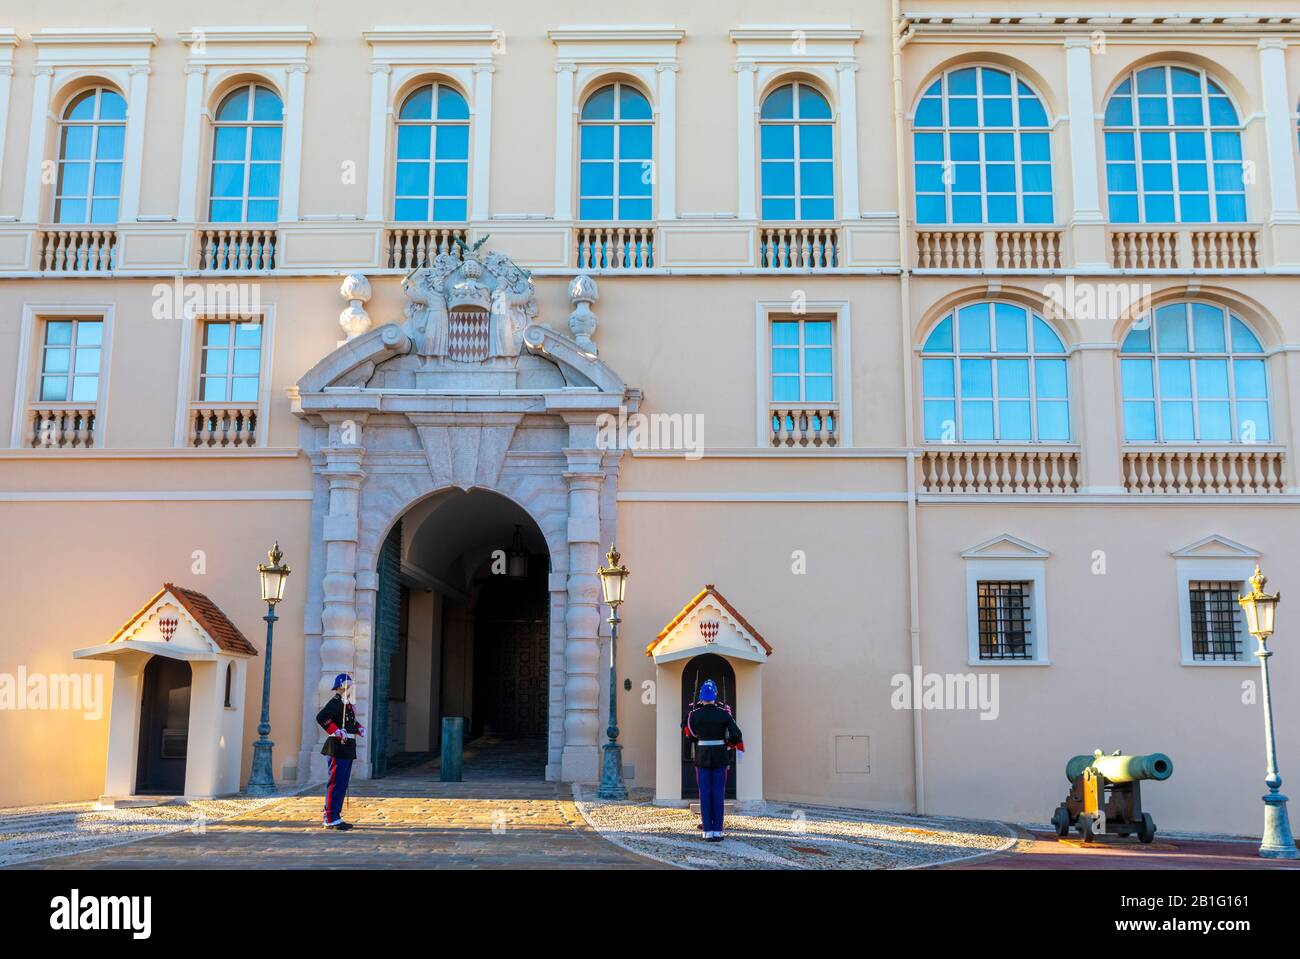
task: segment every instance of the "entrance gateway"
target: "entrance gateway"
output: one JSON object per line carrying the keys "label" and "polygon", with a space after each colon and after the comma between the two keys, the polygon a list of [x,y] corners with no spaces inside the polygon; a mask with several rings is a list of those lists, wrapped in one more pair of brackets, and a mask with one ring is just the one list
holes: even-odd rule
{"label": "entrance gateway", "polygon": [[[322,735],[313,718],[339,671],[354,675],[358,717],[371,734],[359,741],[357,776],[374,776],[404,743],[430,742],[438,714],[469,716],[472,729],[542,729],[542,769],[547,780],[596,781],[603,710],[598,638],[602,620],[597,574],[602,544],[613,541],[619,452],[597,445],[601,418],[636,411],[640,396],[600,361],[588,336],[575,341],[539,324],[532,279],[506,256],[456,248],[402,281],[408,299],[402,319],[351,337],[313,367],[290,393],[313,472],[311,559],[304,629],[306,645],[300,769],[323,778]],[[522,555],[529,572],[513,579],[491,572],[495,550]],[[570,288],[585,333],[595,284],[579,276]],[[504,657],[502,642],[514,649],[513,673],[506,682],[503,668],[474,668],[473,655]],[[393,684],[422,692],[423,682],[411,683],[411,668],[430,670],[429,695],[408,697]],[[437,660],[421,645],[436,616],[440,648]],[[351,278],[344,288],[365,289],[363,278]]]}

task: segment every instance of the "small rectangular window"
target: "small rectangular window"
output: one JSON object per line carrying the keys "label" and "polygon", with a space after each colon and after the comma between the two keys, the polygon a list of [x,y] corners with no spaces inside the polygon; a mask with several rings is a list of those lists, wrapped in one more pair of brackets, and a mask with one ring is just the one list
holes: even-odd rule
{"label": "small rectangular window", "polygon": [[203,324],[203,335],[199,371],[198,402],[227,402],[245,405],[256,405],[258,401],[261,358],[262,326],[260,322],[235,320],[237,321],[208,321]]}
{"label": "small rectangular window", "polygon": [[831,403],[835,402],[834,375],[833,318],[779,318],[772,321],[770,338],[771,358],[771,402],[776,403]]}
{"label": "small rectangular window", "polygon": [[1244,659],[1243,631],[1240,607],[1237,598],[1242,589],[1241,582],[1193,580],[1189,582],[1189,598],[1191,613],[1192,651],[1194,661],[1240,661]]}
{"label": "small rectangular window", "polygon": [[984,660],[1029,660],[1034,658],[1032,627],[1032,581],[978,581],[978,627],[979,659]]}
{"label": "small rectangular window", "polygon": [[98,318],[92,319],[59,318],[45,321],[39,371],[38,399],[43,402],[63,402],[94,403],[98,400],[103,341],[103,320]]}

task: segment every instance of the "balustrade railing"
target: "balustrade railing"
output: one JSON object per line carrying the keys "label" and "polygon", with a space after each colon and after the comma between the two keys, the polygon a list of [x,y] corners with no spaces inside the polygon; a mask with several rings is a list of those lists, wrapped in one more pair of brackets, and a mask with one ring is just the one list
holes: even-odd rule
{"label": "balustrade railing", "polygon": [[25,438],[28,445],[34,449],[62,449],[89,448],[94,446],[97,411],[95,406],[72,403],[42,403],[29,405],[27,412],[28,431]]}
{"label": "balustrade railing", "polygon": [[278,238],[275,228],[253,228],[241,226],[204,226],[197,231],[199,268],[206,272],[236,273],[269,271],[275,269]]}
{"label": "balustrade railing", "polygon": [[833,404],[775,404],[770,407],[769,414],[771,425],[771,445],[779,448],[802,447],[831,448],[839,445],[839,418],[838,407]]}
{"label": "balustrade railing", "polygon": [[1079,489],[1079,452],[1075,447],[976,447],[954,445],[923,450],[920,460],[920,489],[927,493],[1019,494],[1051,494],[1074,493]]}
{"label": "balustrade railing", "polygon": [[385,237],[384,262],[388,268],[409,270],[428,267],[438,255],[451,252],[458,240],[462,243],[468,243],[469,232],[466,226],[421,225],[417,226],[396,226],[387,228]]}
{"label": "balustrade railing", "polygon": [[652,225],[620,224],[579,224],[574,227],[577,269],[594,271],[633,271],[652,269],[656,264],[656,230]]}
{"label": "balustrade railing", "polygon": [[1125,447],[1123,451],[1123,480],[1126,491],[1141,494],[1272,494],[1284,492],[1286,487],[1284,447],[1242,445],[1231,447],[1204,448],[1180,447]]}
{"label": "balustrade railing", "polygon": [[39,229],[37,236],[38,269],[43,272],[64,273],[80,273],[107,272],[114,268],[117,234],[113,229],[52,226]]}
{"label": "balustrade railing", "polygon": [[839,230],[833,226],[819,226],[807,224],[790,224],[786,225],[761,225],[758,230],[758,265],[760,269],[777,270],[797,270],[813,272],[835,268],[841,265]]}
{"label": "balustrade railing", "polygon": [[246,448],[256,446],[258,412],[256,407],[203,403],[191,404],[190,415],[190,446],[205,448]]}

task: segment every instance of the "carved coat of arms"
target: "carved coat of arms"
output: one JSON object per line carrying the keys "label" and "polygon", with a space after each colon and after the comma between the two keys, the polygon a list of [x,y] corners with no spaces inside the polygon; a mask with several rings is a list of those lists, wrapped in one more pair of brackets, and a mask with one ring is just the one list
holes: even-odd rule
{"label": "carved coat of arms", "polygon": [[533,282],[529,274],[501,253],[490,253],[480,258],[476,251],[457,249],[437,256],[430,266],[412,271],[402,282],[409,301],[405,309],[407,331],[418,355],[432,361],[446,360],[457,364],[481,363],[492,358],[514,358],[519,355],[524,330],[538,313]]}

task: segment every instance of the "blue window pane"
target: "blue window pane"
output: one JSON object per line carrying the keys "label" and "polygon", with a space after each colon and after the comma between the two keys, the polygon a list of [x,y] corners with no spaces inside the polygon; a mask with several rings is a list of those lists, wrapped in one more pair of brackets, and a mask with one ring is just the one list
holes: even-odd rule
{"label": "blue window pane", "polygon": [[1140,360],[1126,359],[1121,361],[1122,396],[1126,399],[1150,398],[1154,396],[1153,374],[1151,361],[1144,359]]}
{"label": "blue window pane", "polygon": [[1041,318],[1035,317],[1034,322],[1034,347],[1036,352],[1045,353],[1064,353],[1065,349],[1059,337],[1053,329]]}
{"label": "blue window pane", "polygon": [[1012,102],[1010,97],[1003,97],[989,98],[984,99],[984,125],[990,127],[1009,127],[1013,125],[1012,112]]}
{"label": "blue window pane", "polygon": [[794,159],[794,127],[790,125],[769,125],[762,125],[760,129],[761,143],[761,158],[766,159]]}
{"label": "blue window pane", "polygon": [[465,160],[468,156],[468,126],[439,126],[435,135],[435,156],[439,159]]}
{"label": "blue window pane", "polygon": [[1214,163],[1215,190],[1222,192],[1242,192],[1244,188],[1242,164],[1237,163]]}
{"label": "blue window pane", "polygon": [[1054,223],[1052,200],[1051,196],[1024,197],[1024,223]]}
{"label": "blue window pane", "polygon": [[1174,125],[1188,126],[1201,125],[1204,121],[1204,112],[1202,104],[1199,98],[1182,97],[1173,99]]}
{"label": "blue window pane", "polygon": [[928,134],[916,133],[914,137],[914,157],[917,162],[942,162],[944,159],[943,134]]}
{"label": "blue window pane", "polygon": [[816,349],[806,349],[805,354],[805,372],[812,374],[830,374],[832,370],[832,351],[828,348],[818,348]]}
{"label": "blue window pane", "polygon": [[1197,72],[1178,67],[1171,67],[1170,74],[1171,91],[1176,94],[1202,93],[1201,75]]}
{"label": "blue window pane", "polygon": [[1133,133],[1105,133],[1105,150],[1107,160],[1115,161],[1122,160],[1135,160],[1135,151]]}
{"label": "blue window pane", "polygon": [[256,121],[280,121],[283,117],[283,109],[281,100],[276,94],[264,87],[257,87],[255,93],[252,119]]}
{"label": "blue window pane", "polygon": [[778,199],[764,198],[762,202],[762,217],[767,220],[793,220],[795,216],[795,204],[793,198],[787,199]]}
{"label": "blue window pane", "polygon": [[1121,352],[1127,353],[1140,352],[1150,352],[1150,327],[1149,320],[1142,326],[1132,328],[1125,338],[1121,347]]}
{"label": "blue window pane", "polygon": [[219,223],[230,222],[239,222],[242,214],[241,204],[240,200],[213,200],[210,205],[210,221]]}
{"label": "blue window pane", "polygon": [[1145,217],[1148,222],[1159,223],[1171,223],[1176,221],[1173,198],[1166,195],[1144,196],[1144,207]]}
{"label": "blue window pane", "polygon": [[68,126],[63,129],[63,146],[61,158],[66,160],[89,159],[92,141],[92,128],[88,126]]}
{"label": "blue window pane", "polygon": [[1166,93],[1165,67],[1152,67],[1138,71],[1136,76],[1137,80],[1137,90],[1138,94],[1147,93]]}
{"label": "blue window pane", "polygon": [[1188,352],[1186,306],[1180,303],[1161,307],[1155,311],[1155,321],[1158,347],[1161,352]]}
{"label": "blue window pane", "polygon": [[1130,96],[1126,95],[1116,94],[1108,101],[1105,113],[1105,126],[1132,126],[1133,122],[1132,101]]}
{"label": "blue window pane", "polygon": [[90,163],[63,163],[60,169],[59,193],[63,195],[84,195],[88,192]]}
{"label": "blue window pane", "polygon": [[1046,164],[1026,163],[1021,166],[1022,180],[1022,188],[1027,192],[1051,192],[1052,187],[1050,166]]}
{"label": "blue window pane", "polygon": [[1011,91],[1010,75],[1002,71],[990,68],[981,68],[981,80],[983,93],[987,96],[993,96],[1010,95]]}
{"label": "blue window pane", "polygon": [[953,169],[953,193],[979,193],[981,188],[980,171],[979,164],[957,164]]}
{"label": "blue window pane", "polygon": [[1011,352],[1023,353],[1028,351],[1027,327],[1027,312],[1021,308],[1006,303],[997,303],[994,307],[997,350],[1004,353]]}
{"label": "blue window pane", "polygon": [[1191,307],[1194,350],[1198,352],[1225,352],[1224,315],[1222,309],[1203,303],[1192,303]]}
{"label": "blue window pane", "polygon": [[443,85],[439,85],[438,90],[437,113],[438,118],[444,120],[467,120],[469,116],[468,106],[464,98],[456,91],[450,87]]}
{"label": "blue window pane", "polygon": [[1255,401],[1237,403],[1238,427],[1238,433],[1237,438],[1243,442],[1271,442],[1271,426],[1267,403]]}
{"label": "blue window pane", "polygon": [[943,126],[942,109],[942,99],[926,97],[918,105],[914,119],[914,127],[939,127]]}
{"label": "blue window pane", "polygon": [[1068,442],[1070,437],[1069,424],[1069,405],[1063,402],[1047,401],[1038,401],[1037,406],[1037,416],[1038,440],[1048,442]]}
{"label": "blue window pane", "polygon": [[1011,195],[988,196],[987,203],[987,223],[1014,223],[1018,221],[1015,196]]}
{"label": "blue window pane", "polygon": [[443,197],[463,197],[467,195],[467,164],[462,162],[441,162],[436,164],[434,188],[436,196]]}
{"label": "blue window pane", "polygon": [[1248,352],[1257,353],[1262,352],[1262,347],[1258,339],[1248,327],[1236,317],[1232,317],[1231,324],[1232,348],[1234,352]]}
{"label": "blue window pane", "polygon": [[1262,399],[1267,397],[1267,384],[1264,360],[1244,360],[1238,359],[1233,361],[1233,371],[1236,394],[1239,398],[1258,398]]}
{"label": "blue window pane", "polygon": [[1175,132],[1175,146],[1178,158],[1182,160],[1206,160],[1206,139],[1203,132]]}
{"label": "blue window pane", "polygon": [[1245,222],[1247,218],[1244,196],[1236,195],[1221,195],[1216,198],[1216,208],[1218,220],[1222,222]]}
{"label": "blue window pane", "polygon": [[805,380],[805,401],[812,402],[831,402],[833,398],[833,391],[832,378],[827,376],[807,376]]}
{"label": "blue window pane", "polygon": [[[582,112],[582,119],[613,119],[614,115],[615,99],[614,100],[615,88],[612,84],[597,91],[589,97],[584,104]],[[765,103],[763,116],[767,116],[767,108]],[[789,87],[781,89],[788,91]],[[768,97],[769,103],[772,98]]]}
{"label": "blue window pane", "polygon": [[984,135],[984,156],[987,161],[1013,162],[1015,158],[1013,133],[990,133]]}
{"label": "blue window pane", "polygon": [[121,126],[100,126],[96,144],[96,158],[102,160],[121,160],[123,156],[124,132],[125,128]]}
{"label": "blue window pane", "polygon": [[980,196],[954,196],[952,200],[952,219],[954,223],[983,223]]}
{"label": "blue window pane", "polygon": [[1000,397],[1007,398],[1026,398],[1030,397],[1029,380],[1029,361],[1025,359],[1003,359],[997,361],[998,391]]}
{"label": "blue window pane", "polygon": [[771,341],[774,346],[789,346],[796,347],[800,344],[799,333],[799,323],[792,321],[777,321],[772,324]]}
{"label": "blue window pane", "polygon": [[918,192],[929,193],[943,193],[945,186],[943,179],[943,167],[939,164],[917,164],[915,168],[916,188]]}
{"label": "blue window pane", "polygon": [[425,222],[428,217],[428,206],[426,201],[422,199],[396,199],[395,204],[395,220],[406,222]]}
{"label": "blue window pane", "polygon": [[1180,222],[1195,223],[1210,222],[1209,205],[1209,199],[1207,195],[1198,195],[1193,194],[1181,196],[1181,211]]}
{"label": "blue window pane", "polygon": [[927,352],[952,352],[952,326],[950,317],[945,317],[933,330],[925,342],[923,349]]}
{"label": "blue window pane", "polygon": [[960,364],[961,390],[964,397],[989,397],[993,396],[992,377],[992,361],[987,359],[961,359]]}
{"label": "blue window pane", "polygon": [[1020,96],[1018,104],[1020,125],[1026,127],[1048,127],[1048,118],[1040,101],[1035,97]]}
{"label": "blue window pane", "polygon": [[761,166],[762,182],[762,192],[764,196],[791,196],[795,193],[794,184],[794,162],[763,162]]}
{"label": "blue window pane", "polygon": [[1178,168],[1178,178],[1180,190],[1187,192],[1208,192],[1208,182],[1207,167],[1201,163],[1179,163]]}
{"label": "blue window pane", "polygon": [[991,164],[986,167],[986,188],[989,192],[998,193],[1015,192],[1015,167],[1010,164]]}
{"label": "blue window pane", "polygon": [[832,115],[828,101],[817,90],[805,83],[800,83],[799,88],[799,114],[802,119],[830,119]]}
{"label": "blue window pane", "polygon": [[1109,210],[1111,222],[1120,223],[1134,223],[1139,222],[1137,197],[1131,195],[1123,196],[1109,195]]}
{"label": "blue window pane", "polygon": [[427,86],[413,92],[403,103],[399,113],[399,119],[428,120],[432,118],[432,86]]}
{"label": "blue window pane", "polygon": [[595,199],[585,198],[580,201],[579,210],[580,218],[586,220],[613,220],[613,199]]}
{"label": "blue window pane", "polygon": [[927,441],[956,440],[956,428],[955,403],[950,400],[925,400],[924,405],[924,436]]}
{"label": "blue window pane", "polygon": [[987,352],[991,351],[989,304],[981,303],[961,308],[958,312],[958,340],[961,350],[968,353],[977,352]]}
{"label": "blue window pane", "polygon": [[1188,398],[1192,397],[1191,372],[1191,364],[1189,360],[1181,359],[1174,360],[1162,359],[1159,363],[1160,391],[1162,398]]}
{"label": "blue window pane", "polygon": [[1169,441],[1190,440],[1194,439],[1194,421],[1191,401],[1179,401],[1175,402],[1165,401],[1160,404],[1161,408],[1161,422],[1163,439]]}
{"label": "blue window pane", "polygon": [[1222,359],[1196,360],[1196,383],[1198,396],[1203,399],[1225,399],[1229,397],[1229,390],[1227,361]]}
{"label": "blue window pane", "polygon": [[1198,404],[1200,439],[1204,441],[1229,441],[1233,439],[1229,403],[1225,401],[1203,401]]}
{"label": "blue window pane", "polygon": [[799,141],[800,155],[802,159],[830,159],[832,155],[832,126],[823,124],[814,126],[810,125],[799,125]]}
{"label": "blue window pane", "polygon": [[249,183],[248,196],[261,198],[277,196],[279,191],[279,178],[280,168],[278,162],[269,164],[251,164],[249,172]]}
{"label": "blue window pane", "polygon": [[1242,157],[1240,134],[1236,132],[1213,132],[1211,136],[1211,144],[1212,158],[1217,161],[1224,161],[1233,160],[1240,161]]}
{"label": "blue window pane", "polygon": [[433,220],[439,222],[464,222],[467,218],[466,201],[462,199],[435,199],[433,206]]}
{"label": "blue window pane", "polygon": [[1106,167],[1107,177],[1107,189],[1112,192],[1134,192],[1137,188],[1136,165],[1131,163],[1108,163]]}
{"label": "blue window pane", "polygon": [[1160,162],[1161,163],[1143,162],[1142,167],[1143,182],[1145,190],[1159,192],[1170,192],[1173,188],[1172,164]]}
{"label": "blue window pane", "polygon": [[993,401],[962,401],[962,439],[969,441],[994,440],[993,409]]}
{"label": "blue window pane", "polygon": [[928,398],[933,397],[945,398],[954,396],[954,380],[953,361],[949,359],[923,359],[923,395]]}
{"label": "blue window pane", "polygon": [[101,90],[100,95],[99,115],[101,120],[124,120],[126,116],[126,103],[122,96],[115,91],[107,90]]}
{"label": "blue window pane", "polygon": [[1062,359],[1037,359],[1035,363],[1035,384],[1037,396],[1041,398],[1064,398],[1068,396],[1068,390],[1066,361]]}
{"label": "blue window pane", "polygon": [[234,197],[239,197],[243,195],[245,165],[236,163],[214,163],[211,193],[213,198]]}
{"label": "blue window pane", "polygon": [[111,197],[120,195],[121,163],[101,163],[96,165],[93,187],[93,195],[99,197]]}
{"label": "blue window pane", "polygon": [[248,90],[245,86],[232,93],[224,99],[218,108],[216,119],[220,121],[246,121],[248,117]]}
{"label": "blue window pane", "polygon": [[[400,125],[398,129],[397,158],[406,160],[423,159],[431,159],[431,145],[430,128],[422,126]],[[264,132],[260,127],[255,133]]]}
{"label": "blue window pane", "polygon": [[213,157],[214,161],[245,159],[245,153],[247,138],[247,127],[218,127],[215,131]]}
{"label": "blue window pane", "polygon": [[780,402],[800,402],[798,378],[794,377],[783,376],[773,378],[772,390],[773,400]]}
{"label": "blue window pane", "polygon": [[799,163],[800,191],[803,195],[826,196],[833,194],[833,164],[828,162],[817,161]]}
{"label": "blue window pane", "polygon": [[779,374],[798,374],[800,370],[800,354],[798,349],[778,348],[772,350],[771,371],[774,375]]}
{"label": "blue window pane", "polygon": [[[652,128],[647,125],[622,125],[619,131],[619,151],[622,159],[633,159],[648,160],[652,158]],[[780,127],[763,127],[764,131],[771,129],[789,129]]]}
{"label": "blue window pane", "polygon": [[1139,402],[1125,401],[1124,406],[1124,417],[1125,439],[1131,442],[1154,441],[1156,437],[1156,420],[1154,402]]}
{"label": "blue window pane", "polygon": [[1003,401],[999,403],[999,436],[1000,440],[1023,441],[1031,440],[1031,426],[1030,403],[1026,401]]}
{"label": "blue window pane", "polygon": [[764,99],[761,110],[761,116],[765,119],[788,119],[793,118],[793,103],[794,89],[793,84],[787,84],[773,91]]}
{"label": "blue window pane", "polygon": [[90,222],[99,224],[114,223],[118,222],[118,200],[115,198],[106,200],[97,199],[92,201],[91,208]]}
{"label": "blue window pane", "polygon": [[1144,132],[1140,136],[1142,155],[1144,161],[1171,160],[1171,145],[1170,134],[1165,132],[1154,133]]}
{"label": "blue window pane", "polygon": [[946,222],[945,201],[943,196],[918,196],[917,201],[917,222],[923,224],[941,224]]}
{"label": "blue window pane", "polygon": [[1048,135],[1043,133],[1021,133],[1020,138],[1021,154],[1022,160],[1031,161],[1046,162],[1050,160],[1050,143]]}
{"label": "blue window pane", "polygon": [[278,202],[274,200],[249,200],[247,207],[247,222],[275,222],[278,217]]}
{"label": "blue window pane", "polygon": [[1163,126],[1169,123],[1167,100],[1162,97],[1138,97],[1138,114],[1140,126]]}
{"label": "blue window pane", "polygon": [[952,161],[958,161],[974,162],[980,160],[980,135],[972,133],[954,133],[949,135],[949,144]]}
{"label": "blue window pane", "polygon": [[977,91],[977,69],[972,67],[952,71],[947,78],[949,95],[975,95]]}
{"label": "blue window pane", "polygon": [[621,195],[635,197],[649,196],[652,191],[653,167],[648,161],[640,160],[635,161],[619,163],[619,189]]}
{"label": "blue window pane", "polygon": [[430,169],[428,163],[406,162],[398,162],[396,169],[395,193],[399,196],[424,196],[428,194]]}
{"label": "blue window pane", "polygon": [[259,127],[253,128],[251,136],[251,159],[263,161],[278,161],[281,156],[281,144],[282,128],[278,126],[272,127]]}
{"label": "blue window pane", "polygon": [[834,218],[834,201],[830,199],[805,199],[801,202],[800,217],[805,220],[828,220]]}
{"label": "blue window pane", "polygon": [[581,130],[581,159],[609,159],[613,158],[614,128],[608,125],[595,126],[584,125]]}
{"label": "blue window pane", "polygon": [[1238,113],[1226,97],[1211,97],[1209,101],[1210,123],[1214,126],[1236,126],[1239,122]]}

